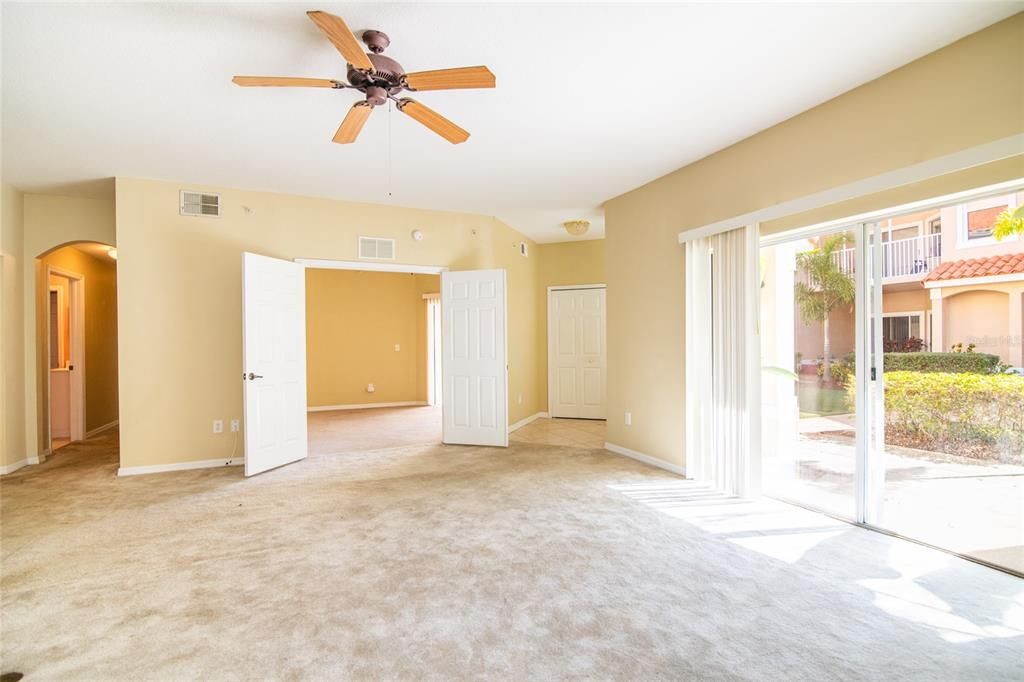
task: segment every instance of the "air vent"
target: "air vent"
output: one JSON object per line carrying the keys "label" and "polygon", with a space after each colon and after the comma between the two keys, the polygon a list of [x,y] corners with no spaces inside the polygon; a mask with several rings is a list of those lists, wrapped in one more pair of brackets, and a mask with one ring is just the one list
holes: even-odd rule
{"label": "air vent", "polygon": [[395,240],[382,238],[368,237],[359,237],[358,248],[359,258],[363,259],[384,260],[393,260],[395,257]]}
{"label": "air vent", "polygon": [[187,216],[216,217],[220,217],[220,195],[181,190],[180,195],[180,214]]}

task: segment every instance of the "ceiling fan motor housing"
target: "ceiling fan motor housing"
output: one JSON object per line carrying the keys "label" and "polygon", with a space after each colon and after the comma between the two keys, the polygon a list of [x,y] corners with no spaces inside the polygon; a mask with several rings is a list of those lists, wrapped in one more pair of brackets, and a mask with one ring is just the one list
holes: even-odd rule
{"label": "ceiling fan motor housing", "polygon": [[404,89],[402,81],[405,74],[404,68],[395,60],[380,54],[368,53],[367,56],[373,65],[373,70],[369,72],[360,71],[350,64],[348,66],[348,81],[356,89],[367,94],[367,101],[376,106],[385,102],[388,94],[396,95]]}

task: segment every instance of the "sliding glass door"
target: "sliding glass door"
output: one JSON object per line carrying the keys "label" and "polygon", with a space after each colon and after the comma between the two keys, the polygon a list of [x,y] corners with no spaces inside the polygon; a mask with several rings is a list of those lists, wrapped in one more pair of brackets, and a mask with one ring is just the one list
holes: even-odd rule
{"label": "sliding glass door", "polygon": [[936,203],[878,219],[762,240],[760,289],[762,484],[764,493],[945,549],[1024,575],[1024,274],[1005,265],[1024,258],[1024,237],[995,238],[997,216],[1024,203],[1024,191],[1013,190],[970,196],[958,202]]}
{"label": "sliding glass door", "polygon": [[873,494],[864,520],[871,525],[1019,573],[1024,573],[1024,377],[1006,369],[1024,364],[1021,351],[1024,276],[1006,276],[1002,263],[1024,257],[1024,239],[993,240],[991,226],[1000,212],[1024,199],[1024,193],[1009,192],[977,200],[949,204],[885,219],[866,227],[876,240],[892,225],[941,225],[942,241],[930,230],[903,238],[913,245],[896,254],[882,241],[883,278],[872,283],[871,325],[878,327],[874,365],[883,379],[874,406],[868,464],[876,479],[868,483]]}
{"label": "sliding glass door", "polygon": [[762,346],[762,446],[763,490],[768,494],[854,520],[856,516],[856,455],[857,411],[851,386],[857,346],[855,281],[857,268],[855,231],[845,229],[786,241],[761,248],[762,284],[760,306],[760,326]]}

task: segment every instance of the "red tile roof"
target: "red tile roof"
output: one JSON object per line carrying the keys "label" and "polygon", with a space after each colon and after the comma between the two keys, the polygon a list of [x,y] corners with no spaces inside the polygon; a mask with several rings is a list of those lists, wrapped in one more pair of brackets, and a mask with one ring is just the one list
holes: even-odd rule
{"label": "red tile roof", "polygon": [[923,282],[964,279],[1020,273],[1024,273],[1024,252],[980,258],[967,259],[945,262],[940,264],[923,278]]}

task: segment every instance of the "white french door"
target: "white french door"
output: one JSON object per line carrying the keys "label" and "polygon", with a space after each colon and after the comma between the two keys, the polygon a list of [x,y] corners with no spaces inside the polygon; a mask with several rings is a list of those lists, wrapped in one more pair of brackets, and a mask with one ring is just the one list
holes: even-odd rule
{"label": "white french door", "polygon": [[249,476],[305,458],[307,454],[305,311],[305,268],[301,264],[246,252],[242,255],[243,301],[243,369],[245,476]]}
{"label": "white french door", "polygon": [[506,272],[502,269],[452,272],[442,272],[441,280],[442,354],[442,383],[443,443],[484,445],[508,447]]}
{"label": "white french door", "polygon": [[606,419],[606,290],[604,286],[550,289],[548,305],[548,340],[549,412],[552,417],[598,419]]}

